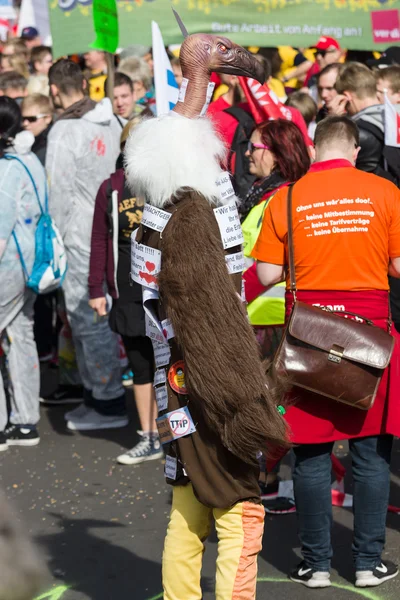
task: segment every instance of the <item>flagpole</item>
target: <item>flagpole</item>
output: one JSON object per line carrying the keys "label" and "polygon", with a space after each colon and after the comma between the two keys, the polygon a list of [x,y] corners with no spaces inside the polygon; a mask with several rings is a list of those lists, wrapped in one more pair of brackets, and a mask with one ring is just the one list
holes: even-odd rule
{"label": "flagpole", "polygon": [[105,87],[105,94],[113,103],[114,95],[114,81],[115,77],[114,56],[112,53],[106,52],[105,56],[107,67],[107,77]]}

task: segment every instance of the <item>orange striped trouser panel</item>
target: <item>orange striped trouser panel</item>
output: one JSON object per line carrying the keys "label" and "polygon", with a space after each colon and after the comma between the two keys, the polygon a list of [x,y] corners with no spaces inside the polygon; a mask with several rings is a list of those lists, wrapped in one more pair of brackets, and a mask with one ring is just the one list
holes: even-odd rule
{"label": "orange striped trouser panel", "polygon": [[210,533],[212,517],[214,518],[218,539],[218,555],[216,569],[216,600],[254,600],[256,593],[257,565],[257,555],[261,549],[264,519],[264,510],[262,506],[247,502],[239,503],[228,509],[211,509],[203,505],[196,499],[191,485],[173,487],[173,500],[169,525],[165,542],[163,558],[163,578],[164,600],[201,600],[202,594],[200,580],[204,542]]}

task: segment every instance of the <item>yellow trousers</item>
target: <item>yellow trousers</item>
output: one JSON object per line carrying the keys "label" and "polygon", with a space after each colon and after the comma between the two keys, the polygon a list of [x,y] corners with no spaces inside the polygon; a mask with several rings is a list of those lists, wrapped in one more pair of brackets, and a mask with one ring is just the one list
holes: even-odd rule
{"label": "yellow trousers", "polygon": [[254,600],[256,592],[257,566],[257,557],[262,545],[264,518],[264,510],[263,506],[248,502],[239,503],[228,509],[212,509],[205,506],[196,499],[191,485],[173,487],[173,499],[170,520],[165,541],[163,557],[163,578],[164,600],[201,600],[202,596],[200,581],[204,543],[210,532],[212,518],[214,518],[218,539],[218,555],[216,567],[216,600]]}

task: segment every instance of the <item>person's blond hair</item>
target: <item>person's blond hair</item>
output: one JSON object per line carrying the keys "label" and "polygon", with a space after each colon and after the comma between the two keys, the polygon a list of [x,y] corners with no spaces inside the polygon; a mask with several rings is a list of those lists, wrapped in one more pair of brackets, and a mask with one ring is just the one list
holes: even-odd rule
{"label": "person's blond hair", "polygon": [[43,46],[39,46],[32,48],[31,55],[31,63],[34,70],[35,70],[35,62],[42,62],[47,55],[53,56],[52,55],[52,51],[51,47],[45,46],[41,45]]}
{"label": "person's blond hair", "polygon": [[138,82],[142,82],[147,91],[150,89],[152,84],[152,78],[150,69],[148,65],[144,59],[135,57],[127,57],[120,62],[118,69],[119,72],[125,74],[129,76],[133,83]]}
{"label": "person's blond hair", "polygon": [[317,115],[318,111],[318,106],[310,95],[306,92],[300,90],[290,94],[286,102],[286,106],[294,107],[299,110],[305,121],[307,126],[314,121]]}
{"label": "person's blond hair", "polygon": [[335,86],[338,93],[351,92],[356,95],[359,99],[371,98],[376,96],[376,79],[372,71],[366,66],[361,63],[355,62],[347,62],[339,68],[338,75]]}
{"label": "person's blond hair", "polygon": [[23,99],[21,107],[22,111],[30,108],[33,106],[39,109],[40,113],[48,115],[53,115],[54,110],[52,101],[49,97],[42,94],[30,94]]}
{"label": "person's blond hair", "polygon": [[384,80],[389,83],[393,94],[400,93],[400,65],[391,65],[391,66],[378,70],[375,74],[377,80]]}
{"label": "person's blond hair", "polygon": [[3,46],[3,51],[8,48],[12,48],[14,56],[15,55],[20,55],[24,56],[26,60],[28,59],[29,55],[29,51],[24,41],[19,38],[13,38],[15,39],[8,40]]}
{"label": "person's blond hair", "polygon": [[30,75],[27,62],[24,56],[19,54],[13,55],[4,55],[3,59],[5,58],[8,62],[10,66],[10,70],[18,73],[26,79],[28,79]]}

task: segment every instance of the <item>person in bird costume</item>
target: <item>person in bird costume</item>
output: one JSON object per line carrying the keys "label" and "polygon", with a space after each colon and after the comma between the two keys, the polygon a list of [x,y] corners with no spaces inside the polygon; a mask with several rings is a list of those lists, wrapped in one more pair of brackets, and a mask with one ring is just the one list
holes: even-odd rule
{"label": "person in bird costume", "polygon": [[219,542],[216,569],[216,600],[250,600],[255,598],[257,563],[263,532],[264,510],[259,497],[257,456],[268,447],[270,452],[287,444],[285,424],[277,409],[278,391],[265,375],[258,348],[241,299],[241,275],[244,268],[241,230],[236,201],[229,176],[221,167],[226,157],[226,149],[205,115],[212,93],[211,72],[245,75],[264,83],[263,67],[250,53],[223,37],[195,33],[185,38],[180,55],[183,79],[178,102],[170,114],[144,121],[135,128],[127,142],[125,156],[127,178],[135,194],[145,199],[142,223],[132,241],[132,279],[142,284],[147,334],[153,341],[156,369],[154,383],[159,413],[157,424],[166,455],[165,475],[173,490],[172,508],[163,555],[163,587],[165,600],[201,600],[200,578],[204,545],[214,519]]}

